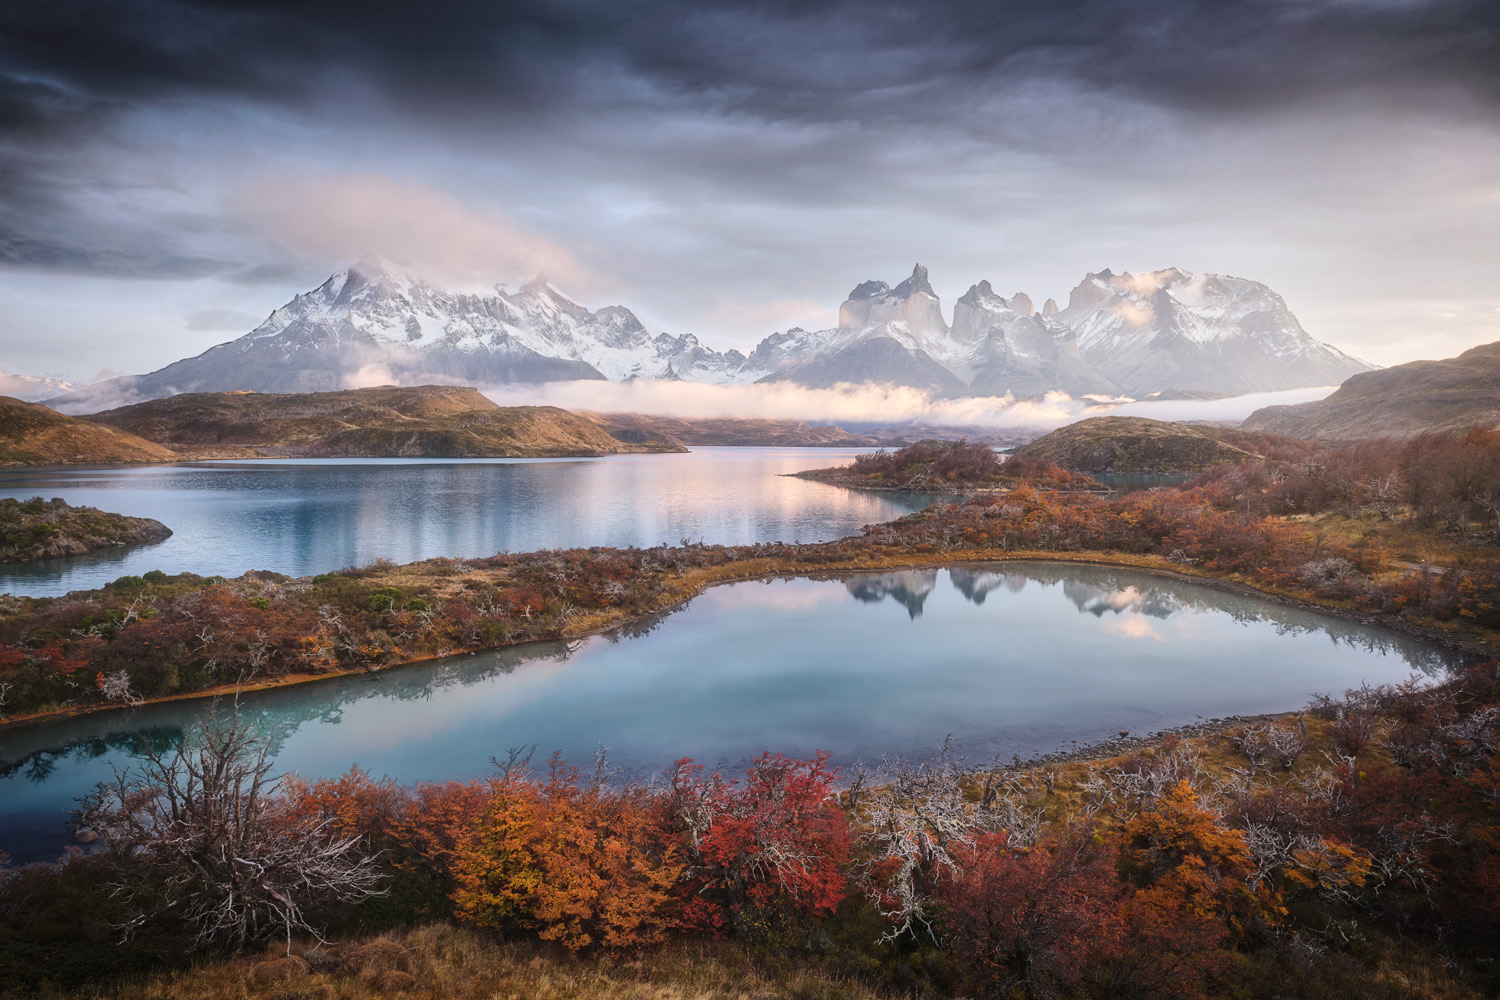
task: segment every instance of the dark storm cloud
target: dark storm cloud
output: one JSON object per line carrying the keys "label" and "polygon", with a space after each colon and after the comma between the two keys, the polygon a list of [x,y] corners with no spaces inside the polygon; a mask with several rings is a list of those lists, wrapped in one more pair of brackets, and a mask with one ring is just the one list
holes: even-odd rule
{"label": "dark storm cloud", "polygon": [[228,266],[223,262],[202,258],[185,257],[159,252],[137,245],[125,250],[29,237],[0,225],[0,267],[29,268],[63,273],[131,278],[172,279],[194,279],[222,273]]}
{"label": "dark storm cloud", "polygon": [[[265,107],[335,132],[384,118],[376,127],[434,134],[456,146],[504,142],[510,126],[543,128],[577,146],[595,145],[620,158],[593,172],[682,173],[685,197],[698,181],[708,198],[723,180],[758,194],[792,200],[875,194],[908,168],[874,130],[900,126],[1003,142],[1046,142],[1024,119],[1007,136],[1001,118],[1037,84],[1114,96],[1204,116],[1253,113],[1358,90],[1412,95],[1460,89],[1482,103],[1500,99],[1500,4],[1490,0],[1225,0],[980,2],[630,2],[578,0],[526,3],[459,0],[419,6],[346,1],[182,2],[177,0],[15,0],[0,7],[0,203],[6,235],[0,264],[107,274],[190,276],[238,268],[242,282],[268,272],[254,262],[219,264],[184,240],[195,222],[138,209],[125,221],[100,218],[95,204],[129,141],[119,124],[133,112],[175,113],[183,107]],[[723,142],[703,122],[811,125],[796,135]],[[658,163],[644,133],[675,114],[695,114],[696,127],[675,134],[674,163]],[[930,147],[933,161],[960,154]]]}
{"label": "dark storm cloud", "polygon": [[99,99],[147,100],[164,96],[221,94],[295,104],[316,100],[344,72],[372,82],[391,100],[437,113],[510,115],[554,108],[679,101],[750,112],[773,119],[943,112],[937,98],[958,98],[1014,79],[1049,77],[1128,91],[1160,102],[1216,109],[1252,109],[1353,87],[1429,82],[1462,85],[1488,100],[1500,97],[1500,7],[1491,0],[1173,0],[1145,3],[1092,0],[1005,2],[670,3],[582,0],[527,4],[464,0],[418,6],[333,2],[180,3],[169,0],[121,0],[103,4],[23,0],[0,11],[5,59],[28,73],[65,82]]}

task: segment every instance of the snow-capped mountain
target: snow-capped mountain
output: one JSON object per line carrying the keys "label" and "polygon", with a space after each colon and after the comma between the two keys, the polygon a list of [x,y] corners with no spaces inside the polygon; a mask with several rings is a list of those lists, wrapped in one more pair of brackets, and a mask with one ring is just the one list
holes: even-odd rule
{"label": "snow-capped mountain", "polygon": [[1039,313],[1024,292],[1005,299],[986,281],[974,285],[954,305],[951,327],[920,263],[899,285],[867,280],[850,293],[832,330],[774,332],[749,353],[708,349],[695,335],[652,333],[623,305],[589,310],[544,279],[483,295],[450,292],[379,258],[358,263],[282,306],[249,334],[148,374],[111,379],[52,400],[75,413],[191,391],[304,392],[377,384],[463,383],[481,385],[580,379],[666,379],[728,384],[783,380],[811,387],[871,382],[911,386],[944,396],[1013,394],[1020,398],[1058,389],[1070,394],[1143,395],[1165,389],[1241,392],[1329,384],[1371,367],[1307,336],[1278,295],[1257,282],[1172,269],[1140,275],[1090,274],[1072,293],[1066,310],[1049,298]]}
{"label": "snow-capped mountain", "polygon": [[746,360],[739,351],[723,355],[703,348],[694,337],[653,334],[623,305],[589,310],[540,277],[510,294],[498,287],[492,296],[449,292],[378,257],[336,273],[314,290],[295,297],[247,335],[151,373],[108,380],[55,400],[58,405],[76,412],[186,392],[213,391],[310,392],[374,384],[460,383],[481,385],[562,380],[703,377],[713,381],[732,381]]}
{"label": "snow-capped mountain", "polygon": [[1090,367],[1080,354],[1073,332],[1036,313],[1029,296],[1019,292],[1008,300],[995,293],[987,280],[974,285],[955,303],[952,339],[966,348],[963,367],[971,393],[978,395],[1002,395],[1008,392],[1020,398],[1060,389],[1074,396],[1092,394],[1117,395],[1118,387],[1107,377]]}
{"label": "snow-capped mountain", "polygon": [[1108,269],[1088,276],[1071,293],[1068,306],[1053,318],[1076,333],[1079,352],[1087,362],[1113,380],[1125,394],[1142,395],[1167,388],[1216,390],[1235,394],[1341,383],[1346,377],[1372,367],[1308,336],[1280,296],[1258,281],[1172,269],[1154,272],[1114,275]]}
{"label": "snow-capped mountain", "polygon": [[[921,388],[943,395],[967,395],[967,385],[960,373],[964,354],[943,318],[940,301],[929,284],[927,270],[918,263],[910,277],[893,288],[883,281],[868,281],[856,287],[840,308],[840,323],[837,329],[810,334],[799,330],[794,340],[777,340],[779,334],[766,339],[750,357],[751,361],[769,368],[760,381],[790,381],[818,389],[842,383],[878,382]],[[771,351],[761,351],[769,343],[775,343]]]}
{"label": "snow-capped mountain", "polygon": [[918,264],[909,278],[893,288],[875,280],[856,287],[841,308],[838,329],[813,333],[797,330],[771,336],[749,358],[752,365],[771,369],[761,380],[788,380],[815,387],[871,381],[914,386],[950,396],[1011,394],[1023,398],[1058,389],[1071,395],[1142,395],[1167,389],[1216,391],[1231,394],[1331,384],[1372,367],[1308,336],[1277,294],[1256,281],[1171,269],[1139,275],[1090,274],[1072,293],[1066,310],[1048,298],[1039,314],[1025,292],[1004,298],[985,280],[973,286],[954,304],[952,326],[947,325],[925,269]]}

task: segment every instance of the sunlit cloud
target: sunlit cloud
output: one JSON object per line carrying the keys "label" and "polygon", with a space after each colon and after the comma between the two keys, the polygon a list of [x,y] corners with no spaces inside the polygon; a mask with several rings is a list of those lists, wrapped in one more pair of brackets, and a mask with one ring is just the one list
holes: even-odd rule
{"label": "sunlit cloud", "polygon": [[1106,621],[1102,624],[1102,628],[1106,633],[1123,638],[1158,640],[1166,639],[1151,620],[1138,615],[1131,615],[1123,618]]}
{"label": "sunlit cloud", "polygon": [[565,287],[582,292],[595,284],[571,252],[555,241],[520,224],[495,204],[468,204],[429,186],[376,173],[330,174],[302,171],[267,172],[241,186],[233,197],[235,213],[266,236],[299,255],[328,260],[353,260],[376,253],[449,288],[486,291],[497,281],[511,282],[542,274]]}

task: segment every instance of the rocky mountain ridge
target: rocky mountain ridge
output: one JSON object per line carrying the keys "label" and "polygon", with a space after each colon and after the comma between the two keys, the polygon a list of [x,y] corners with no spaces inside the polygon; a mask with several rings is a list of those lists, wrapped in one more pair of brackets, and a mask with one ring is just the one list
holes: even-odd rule
{"label": "rocky mountain ridge", "polygon": [[1239,393],[1335,383],[1370,366],[1308,336],[1280,297],[1260,282],[1175,269],[1139,274],[1089,273],[1063,309],[1049,299],[1039,312],[1024,292],[1005,298],[983,280],[954,302],[951,326],[923,265],[894,287],[878,279],[859,284],[840,307],[838,327],[814,332],[796,328],[768,335],[749,353],[708,349],[694,334],[653,333],[627,308],[616,305],[590,310],[541,277],[510,293],[498,285],[492,295],[449,292],[380,258],[353,265],[273,312],[260,326],[238,339],[144,375],[111,379],[56,398],[51,402],[72,413],[187,392],[221,391],[310,392],[385,382],[408,385],[441,382],[484,385],[580,379],[697,381],[718,384],[789,382],[815,388],[872,382],[914,387],[944,397],[1006,395],[1025,398],[1056,390],[1072,395],[1139,396],[1166,390]]}

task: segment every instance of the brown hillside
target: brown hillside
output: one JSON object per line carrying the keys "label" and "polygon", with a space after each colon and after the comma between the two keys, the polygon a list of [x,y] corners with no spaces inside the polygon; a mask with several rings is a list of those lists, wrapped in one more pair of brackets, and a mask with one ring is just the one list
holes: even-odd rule
{"label": "brown hillside", "polygon": [[169,462],[179,460],[180,456],[168,449],[120,429],[104,426],[61,414],[43,405],[0,395],[0,464],[97,464]]}
{"label": "brown hillside", "polygon": [[1242,461],[1256,456],[1238,444],[1221,439],[1215,428],[1160,421],[1142,417],[1107,416],[1087,419],[1058,429],[1015,451],[1015,455],[1074,471],[1094,473],[1148,473],[1195,472],[1216,464]]}
{"label": "brown hillside", "polygon": [[1428,431],[1459,430],[1478,425],[1500,427],[1500,342],[1475,347],[1454,358],[1418,361],[1352,376],[1325,400],[1295,405],[1266,407],[1252,413],[1242,427],[1329,441],[1356,440],[1385,436],[1409,436]]}
{"label": "brown hillside", "polygon": [[89,420],[134,433],[168,447],[184,457],[530,457],[680,451],[680,446],[655,442],[622,443],[589,420],[557,407],[500,407],[473,388],[443,386],[381,387],[322,393],[268,394],[247,392],[191,393],[126,406],[92,415]]}
{"label": "brown hillside", "polygon": [[725,418],[692,419],[627,413],[589,413],[583,414],[614,436],[625,441],[659,441],[702,446],[772,446],[787,447],[820,446],[861,447],[893,443],[889,436],[853,433],[836,426],[813,426],[804,421],[791,419]]}

